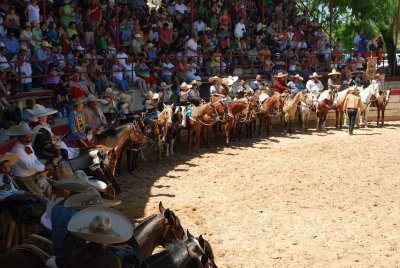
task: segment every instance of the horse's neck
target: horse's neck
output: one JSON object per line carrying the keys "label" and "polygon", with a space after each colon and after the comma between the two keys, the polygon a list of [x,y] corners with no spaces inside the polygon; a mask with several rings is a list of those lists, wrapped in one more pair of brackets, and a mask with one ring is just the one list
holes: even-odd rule
{"label": "horse's neck", "polygon": [[149,258],[146,262],[148,266],[154,268],[177,267],[183,267],[190,262],[191,258],[188,253],[188,249],[186,244],[182,241],[180,241],[178,245],[173,245],[174,247],[173,249],[169,250],[156,254],[155,254]]}
{"label": "horse's neck", "polygon": [[146,258],[152,255],[154,249],[162,243],[162,237],[166,227],[164,217],[161,213],[150,220],[151,222],[147,223],[144,227],[138,230],[137,231],[135,227],[135,237],[137,242],[141,249],[142,258]]}
{"label": "horse's neck", "polygon": [[360,95],[361,101],[364,103],[369,103],[372,95],[373,94],[374,86],[378,86],[376,84],[372,84],[370,85],[362,91],[361,91],[359,95]]}

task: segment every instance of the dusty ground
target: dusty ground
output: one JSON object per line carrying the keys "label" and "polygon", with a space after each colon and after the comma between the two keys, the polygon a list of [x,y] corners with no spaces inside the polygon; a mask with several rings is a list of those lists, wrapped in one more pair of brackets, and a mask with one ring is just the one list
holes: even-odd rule
{"label": "dusty ground", "polygon": [[314,132],[310,135],[296,134],[289,137],[278,136],[267,139],[247,140],[231,148],[225,148],[219,140],[211,148],[189,156],[182,147],[173,158],[163,158],[160,164],[152,160],[142,163],[133,176],[125,172],[120,179],[123,185],[123,210],[133,219],[138,220],[157,212],[157,203],[161,201],[179,216],[183,225],[196,235],[203,234],[213,247],[219,267],[333,267],[389,267],[400,266],[400,122],[392,122],[384,128],[374,128],[355,130],[355,136],[349,136],[346,131],[329,130],[327,134]]}

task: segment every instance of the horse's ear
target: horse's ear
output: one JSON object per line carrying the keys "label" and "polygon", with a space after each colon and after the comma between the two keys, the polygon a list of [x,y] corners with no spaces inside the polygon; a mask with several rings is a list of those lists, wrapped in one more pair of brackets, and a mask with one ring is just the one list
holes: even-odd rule
{"label": "horse's ear", "polygon": [[159,210],[161,214],[164,214],[165,210],[166,210],[163,206],[162,202],[160,200],[159,205]]}
{"label": "horse's ear", "polygon": [[170,107],[171,108],[175,107],[174,106],[174,103],[172,103]]}
{"label": "horse's ear", "polygon": [[199,237],[199,243],[202,249],[204,250],[205,248],[205,242],[201,234]]}
{"label": "horse's ear", "polygon": [[168,221],[169,224],[173,226],[175,225],[175,215],[168,209],[167,208],[164,212],[164,216]]}
{"label": "horse's ear", "polygon": [[189,231],[187,228],[187,236],[189,239],[193,239],[194,237]]}
{"label": "horse's ear", "polygon": [[165,110],[166,106],[165,103],[163,103],[163,107]]}

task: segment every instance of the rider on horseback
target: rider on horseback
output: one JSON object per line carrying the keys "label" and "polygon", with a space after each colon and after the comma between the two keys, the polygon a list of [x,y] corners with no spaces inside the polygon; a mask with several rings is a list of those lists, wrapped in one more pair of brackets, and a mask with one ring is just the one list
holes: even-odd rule
{"label": "rider on horseback", "polygon": [[318,98],[320,94],[324,91],[324,87],[322,83],[319,79],[320,78],[323,76],[317,74],[319,73],[315,72],[310,76],[309,75],[310,80],[306,83],[306,89],[312,94],[313,98],[313,106],[316,107],[318,103]]}
{"label": "rider on horseback", "polygon": [[90,126],[85,122],[82,111],[84,107],[84,102],[86,102],[86,98],[84,98],[84,94],[82,90],[74,86],[72,94],[73,96],[72,104],[74,105],[74,110],[70,112],[68,117],[70,134],[68,138],[69,141],[77,142],[78,147],[93,147],[89,140],[91,139],[91,133],[88,137],[88,131],[90,130]]}

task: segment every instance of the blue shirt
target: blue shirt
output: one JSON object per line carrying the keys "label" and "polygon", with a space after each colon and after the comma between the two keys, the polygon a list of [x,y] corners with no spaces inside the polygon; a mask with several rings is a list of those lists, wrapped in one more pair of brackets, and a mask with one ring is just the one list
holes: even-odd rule
{"label": "blue shirt", "polygon": [[290,81],[287,85],[291,92],[292,93],[296,93],[306,88],[304,86],[300,81],[297,85],[292,81]]}
{"label": "blue shirt", "polygon": [[[76,122],[75,119],[75,113],[77,113],[76,111],[71,111],[68,117],[69,127],[69,128],[71,132],[69,138],[68,136],[68,140],[77,140],[82,137],[82,138],[86,139],[87,138],[87,134],[86,130],[87,131],[89,127],[85,122],[85,127],[84,132],[80,132],[77,127],[78,127]],[[82,117],[82,113],[78,113],[78,119]]]}
{"label": "blue shirt", "polygon": [[7,51],[8,52],[12,54],[18,54],[20,50],[20,45],[18,39],[17,40],[14,36],[12,39],[10,39],[7,37],[6,36],[3,40],[5,46]]}
{"label": "blue shirt", "polygon": [[34,51],[34,53],[33,58],[37,60],[47,60],[49,56],[49,55],[46,51],[41,48],[40,48]]}
{"label": "blue shirt", "polygon": [[67,232],[67,227],[70,220],[77,212],[78,211],[68,209],[64,207],[64,205],[65,199],[54,206],[51,216],[52,232],[52,234],[53,248],[56,253],[61,247]]}

